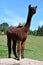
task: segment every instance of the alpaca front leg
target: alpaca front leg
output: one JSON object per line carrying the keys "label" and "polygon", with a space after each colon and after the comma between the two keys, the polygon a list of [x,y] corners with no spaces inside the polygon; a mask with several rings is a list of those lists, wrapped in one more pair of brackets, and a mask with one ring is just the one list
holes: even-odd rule
{"label": "alpaca front leg", "polygon": [[21,47],[21,58],[24,58],[24,52],[25,44],[26,43],[22,42]]}
{"label": "alpaca front leg", "polygon": [[17,60],[20,60],[20,56],[21,50],[21,43],[22,42],[18,41],[17,50],[18,56]]}

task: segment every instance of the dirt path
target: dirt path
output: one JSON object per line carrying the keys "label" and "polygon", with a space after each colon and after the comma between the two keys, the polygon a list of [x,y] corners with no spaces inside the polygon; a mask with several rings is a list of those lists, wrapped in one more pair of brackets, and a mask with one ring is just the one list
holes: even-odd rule
{"label": "dirt path", "polygon": [[10,58],[11,59],[6,58],[2,59],[4,58],[0,59],[0,65],[43,65],[43,61],[39,61],[26,58],[24,59],[20,59],[20,61],[18,61],[14,59]]}

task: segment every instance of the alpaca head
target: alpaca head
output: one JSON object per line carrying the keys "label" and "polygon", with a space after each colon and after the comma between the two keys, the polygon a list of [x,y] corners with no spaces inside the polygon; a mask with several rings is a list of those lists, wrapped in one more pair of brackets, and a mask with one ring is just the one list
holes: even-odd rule
{"label": "alpaca head", "polygon": [[36,13],[37,6],[33,7],[32,8],[30,4],[29,6],[29,14],[32,15]]}

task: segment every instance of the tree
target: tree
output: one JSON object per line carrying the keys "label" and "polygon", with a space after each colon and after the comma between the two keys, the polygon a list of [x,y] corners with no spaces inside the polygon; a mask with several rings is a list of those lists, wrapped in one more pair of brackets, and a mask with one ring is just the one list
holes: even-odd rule
{"label": "tree", "polygon": [[3,23],[1,24],[0,25],[0,31],[6,33],[7,30],[9,26],[8,23]]}
{"label": "tree", "polygon": [[42,36],[43,36],[43,26],[41,27],[39,26],[37,31],[37,35]]}
{"label": "tree", "polygon": [[33,30],[35,31],[30,30],[29,34],[32,35],[38,36],[36,35],[41,36],[43,36],[43,26],[40,27],[39,25],[38,30]]}

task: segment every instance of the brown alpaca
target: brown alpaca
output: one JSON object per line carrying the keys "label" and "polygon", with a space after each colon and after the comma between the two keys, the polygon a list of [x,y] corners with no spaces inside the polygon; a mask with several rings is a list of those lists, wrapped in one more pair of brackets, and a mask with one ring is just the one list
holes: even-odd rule
{"label": "brown alpaca", "polygon": [[[21,57],[24,58],[24,53],[25,41],[27,37],[28,33],[30,27],[31,19],[34,13],[35,15],[37,6],[35,7],[31,7],[31,5],[29,5],[29,11],[26,24],[22,27],[13,27],[9,29],[8,28],[7,35],[7,43],[8,47],[9,57],[10,59],[11,51],[11,40],[13,40],[13,51],[15,55],[15,58],[16,56],[18,60],[20,59],[20,54],[21,52]],[[18,58],[16,54],[16,43],[17,41],[17,46],[18,56]]]}

